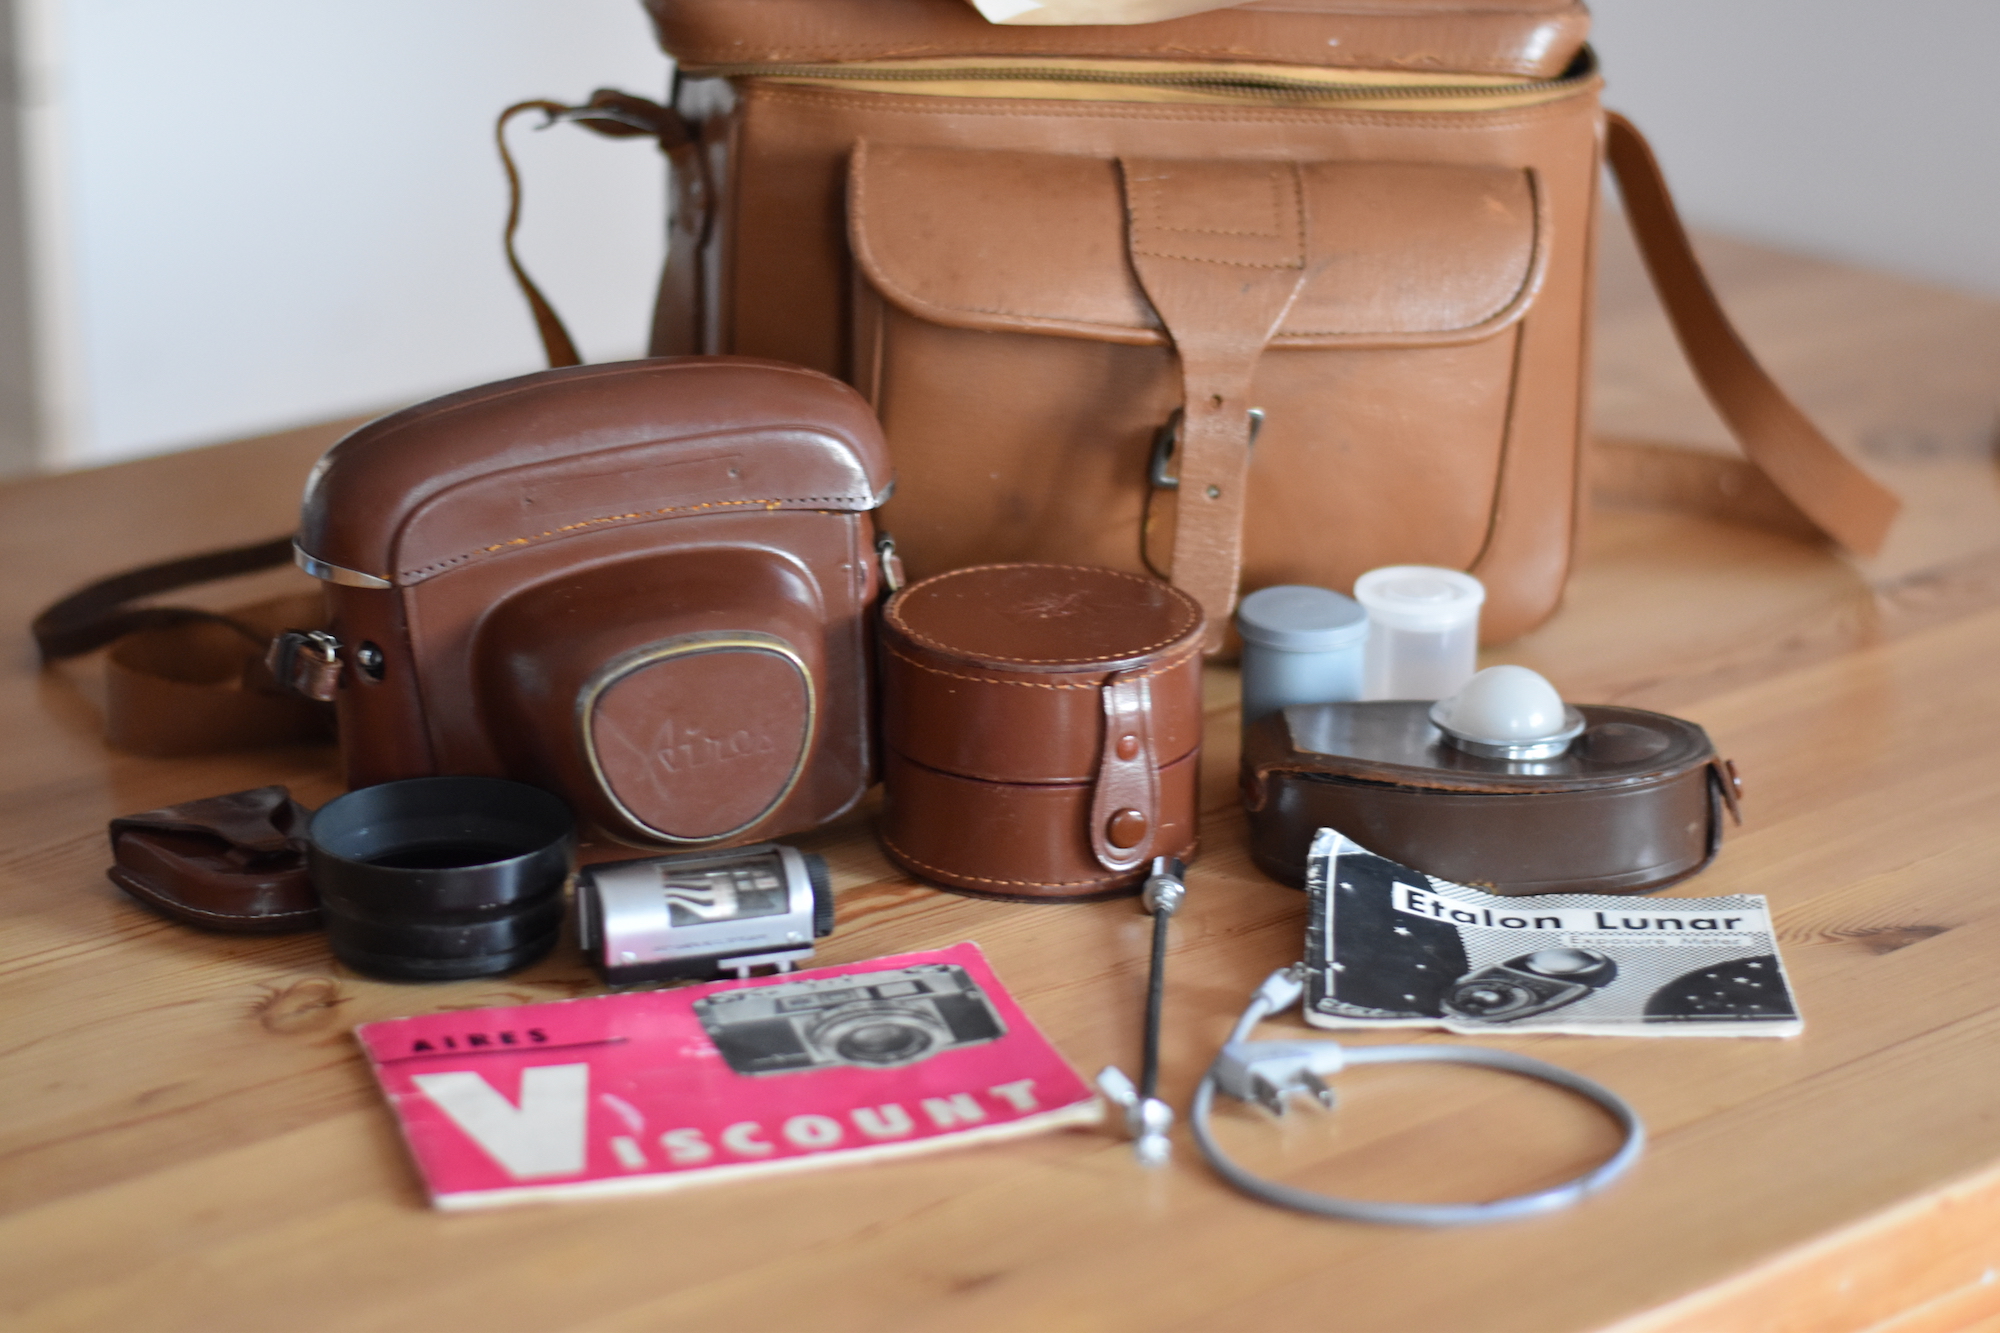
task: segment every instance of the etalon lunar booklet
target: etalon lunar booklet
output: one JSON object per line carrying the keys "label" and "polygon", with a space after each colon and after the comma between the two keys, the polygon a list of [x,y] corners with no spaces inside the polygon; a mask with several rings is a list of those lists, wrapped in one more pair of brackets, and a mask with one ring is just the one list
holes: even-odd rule
{"label": "etalon lunar booklet", "polygon": [[1697,898],[1594,895],[1498,896],[1420,873],[1368,851],[1335,830],[1318,831],[1309,855],[1305,1016],[1322,1027],[1424,1026],[1468,1034],[1501,1030],[1637,1036],[1793,1036],[1803,1029],[1781,961],[1765,898],[1755,895]]}

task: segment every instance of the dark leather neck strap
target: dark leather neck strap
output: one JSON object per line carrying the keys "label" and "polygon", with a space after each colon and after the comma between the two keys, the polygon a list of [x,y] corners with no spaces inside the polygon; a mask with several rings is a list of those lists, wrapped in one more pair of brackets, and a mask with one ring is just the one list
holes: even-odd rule
{"label": "dark leather neck strap", "polygon": [[49,606],[34,619],[31,629],[44,664],[94,650],[128,633],[196,621],[221,622],[256,640],[256,632],[227,616],[188,607],[132,607],[128,604],[141,598],[291,562],[293,537],[289,534],[266,541],[154,564],[94,582]]}

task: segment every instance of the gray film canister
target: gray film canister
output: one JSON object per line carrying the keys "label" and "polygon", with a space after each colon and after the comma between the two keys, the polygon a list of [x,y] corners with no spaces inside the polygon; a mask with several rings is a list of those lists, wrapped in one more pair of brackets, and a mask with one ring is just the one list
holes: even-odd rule
{"label": "gray film canister", "polygon": [[1242,715],[1245,725],[1289,705],[1351,701],[1360,698],[1364,645],[1370,629],[1366,610],[1353,599],[1329,589],[1303,585],[1280,585],[1259,590],[1242,599],[1237,612],[1237,626],[1245,645],[1242,657]]}

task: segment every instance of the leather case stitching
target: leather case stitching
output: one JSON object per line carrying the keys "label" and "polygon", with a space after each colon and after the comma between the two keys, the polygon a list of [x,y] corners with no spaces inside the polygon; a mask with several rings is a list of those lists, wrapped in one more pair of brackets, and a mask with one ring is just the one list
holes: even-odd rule
{"label": "leather case stitching", "polygon": [[422,566],[399,571],[397,579],[420,578],[474,558],[532,544],[543,539],[559,538],[586,529],[611,524],[644,520],[711,509],[757,507],[771,510],[790,505],[816,506],[853,501],[855,497],[844,495],[715,501],[591,518],[525,537],[518,537],[478,548]]}
{"label": "leather case stitching", "polygon": [[1210,264],[1217,264],[1239,267],[1277,270],[1304,268],[1303,263],[1236,260],[1205,256],[1180,254],[1144,249],[1134,247],[1133,254],[1150,257]]}
{"label": "leather case stitching", "polygon": [[[888,651],[900,661],[927,673],[975,683],[1013,686],[1051,690],[1079,690],[1096,691],[1102,688],[1100,684],[1043,682],[1012,679],[1000,676],[976,676],[944,669],[919,661],[890,644]],[[1182,666],[1198,654],[1191,650],[1148,670],[1143,675],[1128,677],[1135,680],[1152,678]],[[1080,670],[1094,669],[1087,666]]]}
{"label": "leather case stitching", "polygon": [[[1170,589],[1183,599],[1183,609],[1194,609],[1196,614],[1186,627],[1157,642],[1120,654],[1120,658],[1139,655],[1170,646],[1194,631],[1201,621],[1198,605],[1178,589],[1154,579],[1118,571],[1092,568],[1088,571],[1095,575],[1109,574],[1151,587]],[[963,651],[912,629],[900,612],[905,593],[885,611],[885,620],[914,642],[950,657],[963,657]],[[1091,663],[1065,659],[993,657],[993,661],[1033,665],[1074,665],[1077,670],[1092,670]],[[1020,565],[986,565],[951,571],[937,575],[912,589],[937,584],[948,578],[983,570],[1016,568]],[[1086,567],[1056,565],[1042,568],[1067,569],[1082,569]]]}
{"label": "leather case stitching", "polygon": [[1149,206],[1154,220],[1149,224],[1153,230],[1190,234],[1276,239],[1282,236],[1276,225],[1283,208],[1276,175],[1267,175],[1267,184],[1271,187],[1273,228],[1265,231],[1253,231],[1211,228],[1178,227],[1170,225],[1162,220],[1161,192],[1157,179],[1148,181]]}
{"label": "leather case stitching", "polygon": [[962,880],[980,883],[1025,887],[1063,888],[1081,886],[1106,885],[1120,879],[1128,878],[1135,872],[1130,870],[1090,879],[1057,881],[1008,879],[962,874],[931,865],[913,856],[892,841],[887,834],[878,831],[878,837],[897,857],[945,881]]}

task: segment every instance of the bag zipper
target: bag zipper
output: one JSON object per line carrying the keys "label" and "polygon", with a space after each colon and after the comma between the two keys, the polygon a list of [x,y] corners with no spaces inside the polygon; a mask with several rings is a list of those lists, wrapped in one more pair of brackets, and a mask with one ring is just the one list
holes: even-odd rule
{"label": "bag zipper", "polygon": [[[1390,70],[1308,70],[1298,66],[1137,61],[916,60],[837,63],[727,64],[685,68],[688,77],[755,78],[787,83],[843,85],[857,90],[960,97],[1064,97],[1062,92],[1038,94],[1023,85],[1043,84],[1076,89],[1126,90],[1153,94],[1140,100],[1188,100],[1300,105],[1375,106],[1432,109],[1487,109],[1545,101],[1568,95],[1596,79],[1595,59],[1586,48],[1569,70],[1556,78],[1523,80],[1499,76],[1425,74]],[[986,91],[973,90],[975,85],[998,85]]]}

